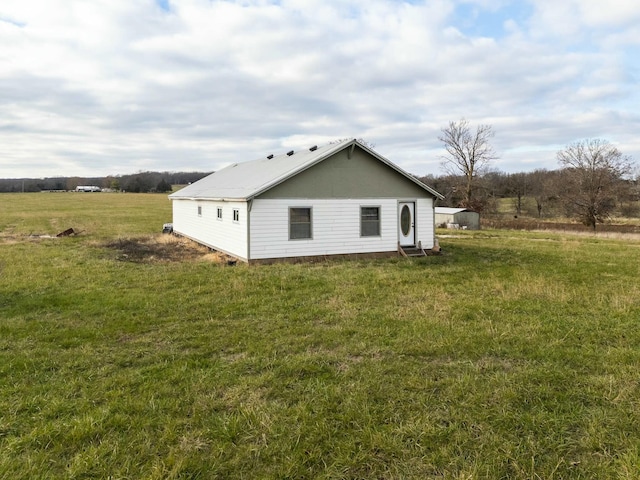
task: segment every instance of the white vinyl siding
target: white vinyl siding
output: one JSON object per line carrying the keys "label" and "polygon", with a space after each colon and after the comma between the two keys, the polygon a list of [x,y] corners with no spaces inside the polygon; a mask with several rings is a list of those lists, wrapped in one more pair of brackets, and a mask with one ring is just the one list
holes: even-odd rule
{"label": "white vinyl siding", "polygon": [[424,249],[430,249],[434,247],[435,239],[435,227],[433,199],[431,198],[420,198],[416,200],[414,217],[415,215],[416,242],[420,241]]}
{"label": "white vinyl siding", "polygon": [[[173,221],[174,231],[210,247],[237,257],[243,260],[259,259],[359,253],[392,252],[397,250],[398,234],[398,201],[415,201],[416,241],[421,241],[423,247],[430,250],[434,244],[434,225],[433,202],[431,198],[413,199],[325,199],[318,200],[300,199],[255,199],[250,213],[245,202],[223,202],[184,200],[173,199]],[[289,240],[289,207],[307,206],[312,209],[312,239]],[[362,206],[380,206],[380,236],[361,237],[360,215]],[[234,208],[239,211],[240,222],[231,221]],[[251,249],[248,244],[247,220],[250,220],[251,236]],[[224,221],[217,220],[217,207],[222,208]],[[203,205],[201,217],[197,215],[197,204]]]}
{"label": "white vinyl siding", "polygon": [[[382,252],[397,251],[397,199],[320,199],[316,200],[286,199],[255,199],[253,203],[251,214],[251,259],[282,258],[288,257]],[[289,207],[304,205],[312,208],[313,238],[289,241]],[[362,237],[360,233],[360,208],[364,205],[380,205],[380,236]]]}
{"label": "white vinyl siding", "polygon": [[[175,233],[186,236],[212,248],[232,255],[244,260],[248,259],[247,226],[246,221],[247,217],[247,202],[219,202],[200,200],[186,200],[173,199],[173,227]],[[242,222],[220,221],[217,217],[218,208],[222,209],[223,217],[227,211],[226,218],[231,218],[232,210],[237,210],[240,218],[246,219]],[[198,215],[196,206],[201,206],[201,215]]]}

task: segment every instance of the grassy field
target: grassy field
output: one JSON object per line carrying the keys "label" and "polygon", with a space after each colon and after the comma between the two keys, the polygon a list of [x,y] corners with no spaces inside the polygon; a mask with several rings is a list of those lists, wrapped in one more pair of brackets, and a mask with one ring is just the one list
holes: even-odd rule
{"label": "grassy field", "polygon": [[[275,479],[294,478],[347,479],[547,479],[640,478],[640,241],[548,233],[497,231],[463,232],[453,237],[442,235],[443,256],[409,260],[339,261],[310,264],[230,267],[194,250],[183,258],[152,256],[133,259],[118,249],[129,241],[173,245],[157,238],[163,222],[171,221],[170,203],[163,194],[0,194],[0,478],[15,479]],[[29,234],[53,235],[71,226],[82,234],[64,238],[35,238]]]}

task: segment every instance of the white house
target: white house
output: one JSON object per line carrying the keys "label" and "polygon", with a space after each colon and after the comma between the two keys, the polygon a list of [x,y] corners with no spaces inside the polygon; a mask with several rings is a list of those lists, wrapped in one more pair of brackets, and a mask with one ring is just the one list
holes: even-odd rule
{"label": "white house", "polygon": [[173,209],[173,232],[247,262],[254,262],[336,255],[379,254],[397,254],[399,247],[421,247],[427,250],[435,247],[434,200],[441,195],[371,149],[353,139],[317,148],[312,148],[228,166],[170,195]]}

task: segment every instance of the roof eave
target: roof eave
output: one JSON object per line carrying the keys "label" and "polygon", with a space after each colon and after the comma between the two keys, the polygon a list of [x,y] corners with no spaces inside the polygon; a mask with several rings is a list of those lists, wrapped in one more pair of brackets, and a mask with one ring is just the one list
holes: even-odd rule
{"label": "roof eave", "polygon": [[168,196],[172,200],[193,200],[209,201],[228,202],[246,202],[253,197],[243,197],[239,198],[235,197],[214,197],[192,196],[174,196],[176,197]]}

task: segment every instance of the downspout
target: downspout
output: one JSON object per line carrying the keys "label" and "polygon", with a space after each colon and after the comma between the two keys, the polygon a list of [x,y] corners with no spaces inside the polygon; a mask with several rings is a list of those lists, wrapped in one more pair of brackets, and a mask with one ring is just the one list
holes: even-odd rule
{"label": "downspout", "polygon": [[436,253],[440,251],[439,243],[438,239],[436,235],[435,209],[435,206],[437,201],[437,197],[433,197],[431,203],[432,230],[433,234],[432,249],[432,251],[436,252]]}
{"label": "downspout", "polygon": [[251,218],[250,214],[252,208],[253,198],[251,198],[247,200],[247,263],[250,263],[251,257],[251,246],[250,242],[251,236],[250,237],[251,223],[250,218]]}

